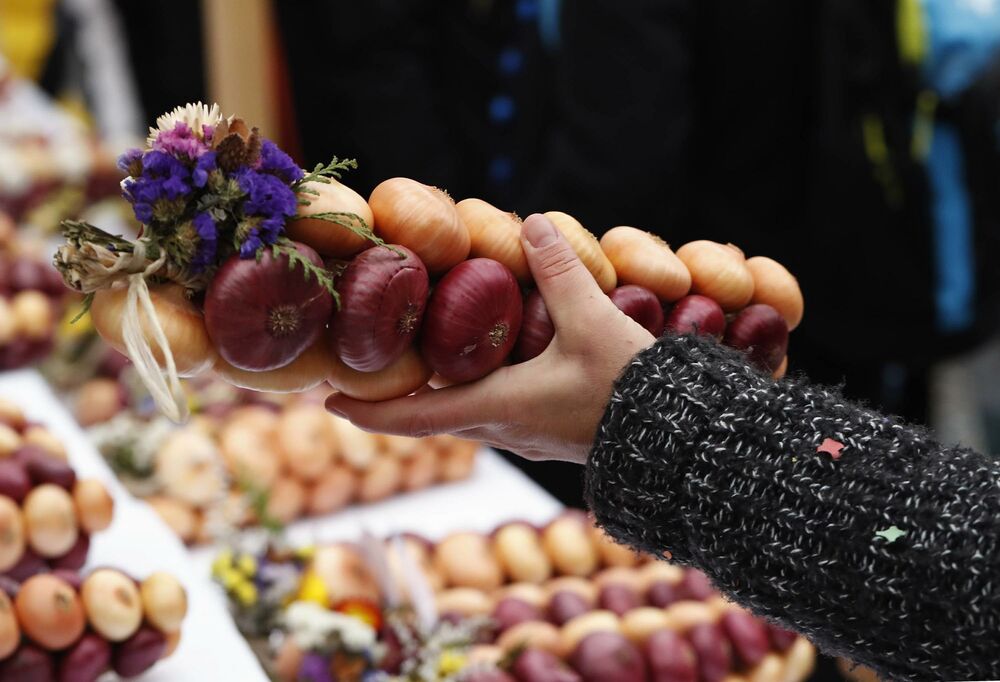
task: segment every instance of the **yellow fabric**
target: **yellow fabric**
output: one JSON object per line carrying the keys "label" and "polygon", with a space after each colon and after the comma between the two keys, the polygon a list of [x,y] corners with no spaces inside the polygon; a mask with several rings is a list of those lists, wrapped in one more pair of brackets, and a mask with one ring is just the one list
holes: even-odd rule
{"label": "yellow fabric", "polygon": [[927,30],[923,8],[920,0],[898,0],[896,18],[898,47],[901,61],[912,64],[920,64],[926,59],[928,51],[928,43]]}
{"label": "yellow fabric", "polygon": [[9,63],[13,73],[21,77],[37,81],[41,74],[55,40],[55,0],[0,0],[0,51]]}

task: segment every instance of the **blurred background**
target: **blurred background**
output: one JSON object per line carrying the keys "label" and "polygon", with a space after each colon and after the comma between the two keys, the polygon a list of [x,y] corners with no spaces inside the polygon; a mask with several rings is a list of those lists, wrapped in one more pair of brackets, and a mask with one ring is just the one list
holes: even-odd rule
{"label": "blurred background", "polygon": [[[597,234],[624,223],[657,233],[674,246],[699,238],[736,242],[749,254],[773,255],[799,277],[807,302],[806,319],[794,338],[792,371],[844,387],[847,395],[937,429],[945,440],[1000,451],[999,269],[991,262],[1000,241],[1000,1],[991,0],[771,0],[736,4],[705,0],[369,0],[365,2],[234,0],[131,2],[124,0],[0,0],[0,207],[19,221],[53,226],[60,216],[117,194],[116,154],[142,137],[157,115],[187,101],[214,101],[257,125],[306,166],[337,156],[357,158],[361,167],[345,180],[363,195],[388,176],[405,175],[446,189],[456,198],[475,196],[520,214],[556,209],[568,212]],[[580,473],[556,464],[530,467],[528,472],[568,503],[579,503]]]}

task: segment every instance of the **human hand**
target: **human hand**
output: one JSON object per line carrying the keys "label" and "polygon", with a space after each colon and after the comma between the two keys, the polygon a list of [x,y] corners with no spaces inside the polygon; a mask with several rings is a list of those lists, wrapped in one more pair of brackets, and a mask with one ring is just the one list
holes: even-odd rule
{"label": "human hand", "polygon": [[335,392],[326,400],[326,408],[368,431],[417,437],[445,433],[483,442],[533,460],[556,459],[584,464],[616,380],[633,356],[656,340],[647,330],[620,311],[600,289],[596,281],[549,219],[537,213],[524,220],[521,241],[535,281],[553,321],[555,336],[545,351],[528,362],[502,367],[480,380],[471,383],[418,392],[414,395],[376,403],[359,401]]}

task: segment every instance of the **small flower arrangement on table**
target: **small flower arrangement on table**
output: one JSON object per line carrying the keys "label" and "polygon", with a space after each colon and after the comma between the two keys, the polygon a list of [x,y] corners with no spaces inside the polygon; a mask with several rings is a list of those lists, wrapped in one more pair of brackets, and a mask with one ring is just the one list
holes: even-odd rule
{"label": "small flower arrangement on table", "polygon": [[[96,329],[113,346],[129,355],[160,409],[177,422],[188,416],[178,377],[194,375],[214,366],[230,383],[268,390],[304,390],[326,379],[327,351],[321,337],[338,297],[333,283],[337,262],[326,263],[316,250],[289,238],[290,224],[304,207],[313,206],[308,224],[320,223],[353,238],[354,249],[380,242],[371,231],[365,200],[336,182],[342,172],[356,166],[354,161],[336,159],[307,173],[274,143],[238,117],[223,118],[218,107],[198,104],[178,108],[159,118],[143,149],[131,149],[119,158],[119,167],[129,175],[122,182],[122,192],[142,226],[137,240],[130,241],[83,222],[66,221],[63,225],[66,242],[55,255],[55,263],[69,287],[84,293]],[[343,210],[316,210],[319,203]],[[330,193],[341,197],[331,205]]]}

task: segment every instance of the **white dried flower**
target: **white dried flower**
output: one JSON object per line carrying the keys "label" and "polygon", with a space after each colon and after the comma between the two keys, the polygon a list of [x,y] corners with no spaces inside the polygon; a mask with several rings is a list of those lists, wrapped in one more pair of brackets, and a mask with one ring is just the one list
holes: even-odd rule
{"label": "white dried flower", "polygon": [[150,128],[150,133],[147,139],[147,146],[151,147],[160,132],[172,130],[178,122],[183,122],[198,136],[202,135],[204,126],[208,126],[213,128],[223,120],[219,104],[206,105],[201,102],[179,106],[167,113],[158,117],[156,128]]}
{"label": "white dried flower", "polygon": [[290,604],[284,613],[284,621],[298,647],[304,650],[316,649],[322,646],[332,635],[336,634],[344,648],[351,652],[363,652],[375,646],[377,640],[375,630],[367,624],[351,616],[331,611],[313,602],[297,601]]}

